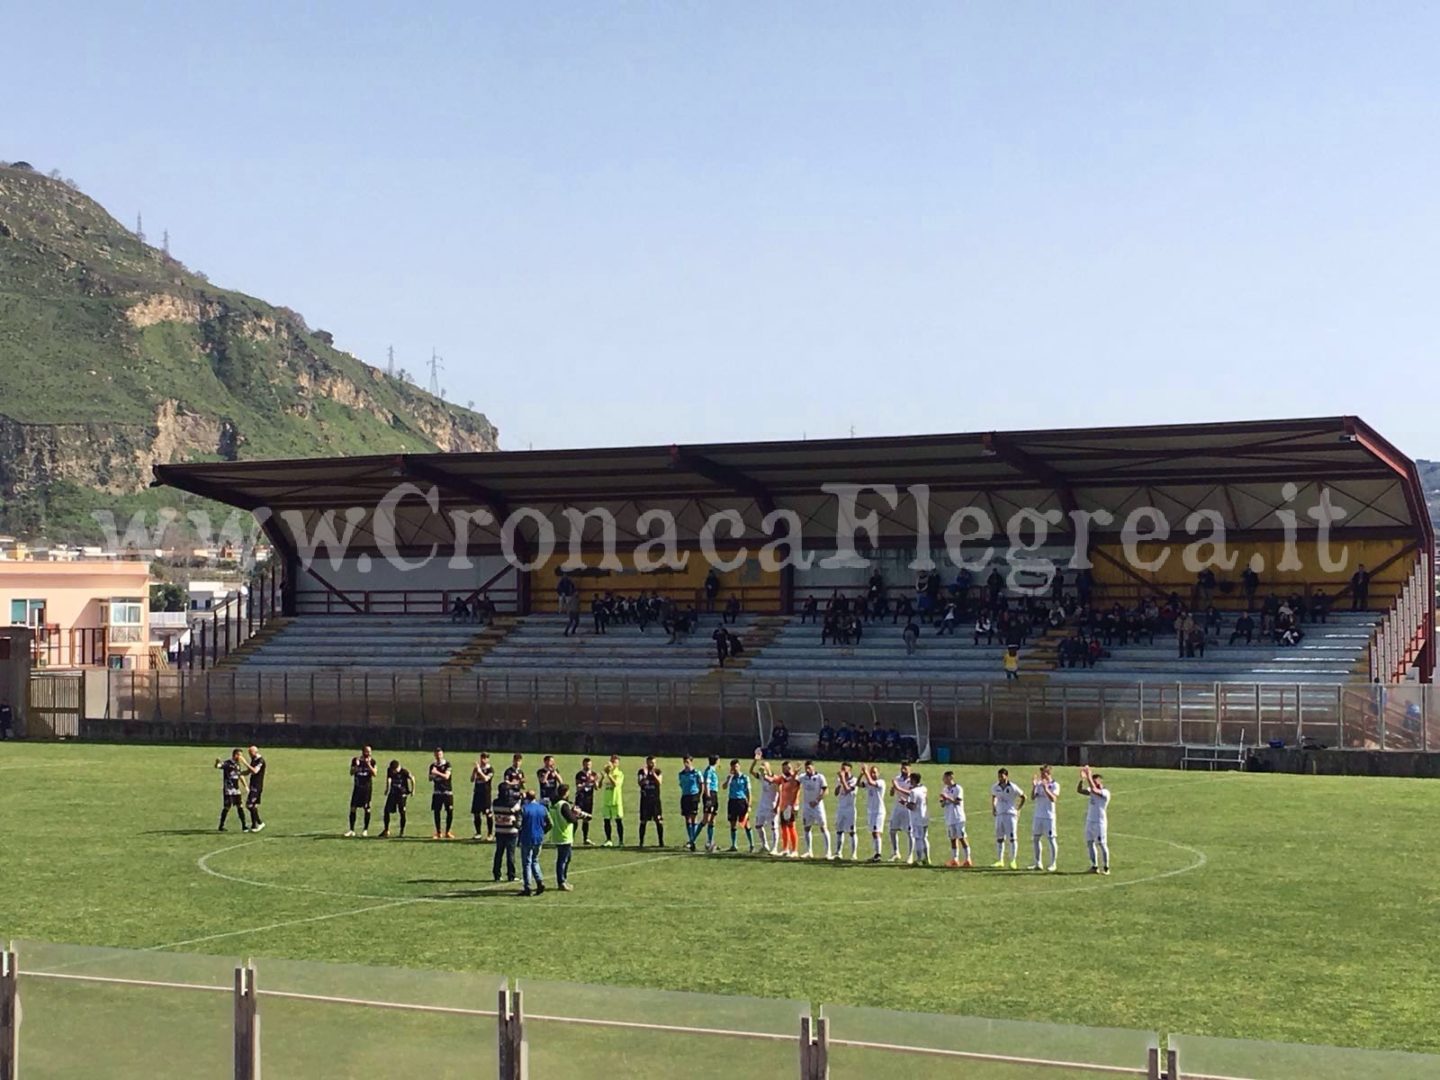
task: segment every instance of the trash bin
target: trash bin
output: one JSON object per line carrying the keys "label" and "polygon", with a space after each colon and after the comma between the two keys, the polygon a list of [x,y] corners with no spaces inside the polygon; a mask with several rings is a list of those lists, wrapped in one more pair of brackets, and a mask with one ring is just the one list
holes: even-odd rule
{"label": "trash bin", "polygon": [[935,759],[937,763],[942,765],[949,764],[951,760],[950,747],[938,744],[935,748]]}

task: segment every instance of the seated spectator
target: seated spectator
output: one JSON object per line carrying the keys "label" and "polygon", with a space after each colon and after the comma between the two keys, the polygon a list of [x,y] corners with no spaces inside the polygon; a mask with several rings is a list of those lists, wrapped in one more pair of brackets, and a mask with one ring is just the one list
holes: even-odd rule
{"label": "seated spectator", "polygon": [[827,757],[834,753],[835,731],[826,719],[822,724],[817,739],[817,749],[820,756]]}
{"label": "seated spectator", "polygon": [[775,758],[789,756],[789,737],[788,730],[782,722],[777,722],[772,729],[770,740],[765,749],[765,756]]}
{"label": "seated spectator", "polygon": [[1303,630],[1296,624],[1292,624],[1284,629],[1279,636],[1278,644],[1289,647],[1298,646],[1305,636]]}
{"label": "seated spectator", "polygon": [[1332,600],[1323,588],[1319,588],[1312,594],[1310,602],[1311,619],[1322,624],[1327,623]]}
{"label": "seated spectator", "polygon": [[1246,644],[1253,644],[1254,639],[1255,625],[1252,615],[1248,612],[1244,612],[1237,619],[1229,639],[1229,644],[1234,645],[1238,639],[1243,638]]}
{"label": "seated spectator", "polygon": [[848,722],[843,722],[836,732],[833,746],[838,755],[847,755],[853,750],[854,733]]}
{"label": "seated spectator", "polygon": [[914,620],[909,619],[902,632],[902,638],[905,644],[907,655],[913,655],[916,650],[920,633],[920,628]]}
{"label": "seated spectator", "polygon": [[845,644],[851,644],[858,645],[861,640],[863,632],[863,620],[857,615],[851,614],[848,619],[848,622],[845,628]]}
{"label": "seated spectator", "polygon": [[915,614],[914,606],[909,596],[902,596],[896,603],[893,610],[892,625],[895,625],[902,618],[909,620],[913,618]]}
{"label": "seated spectator", "polygon": [[1186,655],[1192,657],[1198,656],[1203,658],[1206,646],[1206,634],[1200,625],[1192,623],[1188,635]]}
{"label": "seated spectator", "polygon": [[468,604],[464,598],[456,598],[453,603],[450,614],[452,622],[468,621],[470,614],[470,609]]}
{"label": "seated spectator", "polygon": [[988,614],[983,611],[977,618],[974,629],[973,643],[978,646],[983,635],[987,645],[993,644],[995,635],[994,626]]}
{"label": "seated spectator", "polygon": [[1096,662],[1100,659],[1110,655],[1103,647],[1098,639],[1091,638],[1087,644],[1086,665],[1089,668],[1093,668]]}
{"label": "seated spectator", "polygon": [[806,598],[802,606],[800,621],[802,625],[806,623],[818,620],[818,601],[813,595]]}
{"label": "seated spectator", "polygon": [[738,596],[733,595],[726,600],[723,616],[723,621],[727,624],[734,624],[737,620],[741,610],[741,605]]}
{"label": "seated spectator", "polygon": [[958,619],[957,605],[952,601],[945,604],[943,615],[939,621],[938,628],[936,632],[937,636],[943,635],[948,633],[953,635],[957,625]]}

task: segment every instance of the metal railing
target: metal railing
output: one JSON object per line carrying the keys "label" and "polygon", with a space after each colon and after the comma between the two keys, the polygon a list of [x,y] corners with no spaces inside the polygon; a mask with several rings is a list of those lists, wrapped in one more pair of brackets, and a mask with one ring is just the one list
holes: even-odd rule
{"label": "metal railing", "polygon": [[[540,1076],[577,1070],[637,1078],[672,1076],[676,1060],[693,1080],[728,1080],[737,1073],[818,1080],[830,1075],[857,1076],[931,1064],[945,1069],[964,1063],[966,1076],[1101,1075],[1200,1080],[1291,1080],[1318,1075],[1383,1076],[1396,1080],[1440,1076],[1440,1058],[1425,1055],[1171,1035],[1166,1047],[1156,1033],[826,1005],[815,1010],[806,1002],[532,981],[489,975],[269,960],[244,962],[175,952],[111,950],[28,942],[0,953],[0,1080],[37,1076],[87,1074],[152,1079],[230,1075],[239,1080],[259,1080],[263,1064],[286,1075],[382,1075],[397,1062],[420,1074],[526,1080],[533,1052]],[[399,1014],[377,1025],[375,1013]]]}
{"label": "metal railing", "polygon": [[734,677],[717,679],[528,675],[485,676],[466,672],[265,671],[244,668],[214,671],[108,671],[105,719],[188,725],[221,723],[449,728],[459,731],[573,735],[650,734],[754,737],[756,699],[921,702],[929,716],[931,742],[964,743],[1183,745],[1304,745],[1359,750],[1440,751],[1440,699],[1428,684],[1404,683],[1390,685],[1157,681],[1069,684],[1057,679],[1024,683]]}

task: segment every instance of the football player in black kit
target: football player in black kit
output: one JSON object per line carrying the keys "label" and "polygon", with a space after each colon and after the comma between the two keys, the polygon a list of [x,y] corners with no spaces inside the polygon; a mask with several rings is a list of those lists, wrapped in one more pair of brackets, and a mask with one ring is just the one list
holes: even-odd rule
{"label": "football player in black kit", "polygon": [[[443,749],[437,747],[434,752],[434,759],[429,767],[429,778],[433,785],[432,806],[435,828],[433,839],[453,839],[453,803],[452,770],[449,762],[445,759]],[[445,821],[443,831],[441,827],[442,809]]]}
{"label": "football player in black kit", "polygon": [[249,787],[245,802],[245,806],[250,816],[250,829],[257,833],[263,829],[265,824],[260,817],[259,810],[262,800],[267,764],[256,745],[252,745],[248,747],[249,761]]}
{"label": "football player in black kit", "polygon": [[558,799],[561,778],[552,755],[545,755],[542,760],[542,764],[537,773],[536,780],[539,800],[547,806]]}
{"label": "football player in black kit", "polygon": [[575,806],[587,816],[581,818],[582,840],[584,846],[592,846],[589,837],[591,815],[594,813],[594,797],[599,781],[598,774],[592,769],[592,758],[585,757],[575,778]]}
{"label": "football player in black kit", "polygon": [[475,831],[474,840],[479,841],[493,839],[492,786],[494,775],[494,770],[488,753],[482,752],[478,760],[472,767],[471,777],[473,788],[471,812]]}
{"label": "football player in black kit", "polygon": [[403,839],[407,820],[406,811],[408,799],[414,792],[414,780],[412,774],[396,760],[392,760],[387,768],[386,783],[386,800],[384,808],[383,828],[379,838],[388,838],[390,830],[390,821],[393,814],[399,814],[399,837]]}
{"label": "football player in black kit", "polygon": [[363,810],[363,829],[362,836],[368,836],[368,829],[371,818],[371,806],[373,790],[373,781],[378,772],[378,767],[373,757],[371,746],[364,746],[359,756],[352,758],[350,768],[353,784],[349,815],[349,829],[344,835],[349,838],[355,836],[356,810]]}
{"label": "football player in black kit", "polygon": [[653,821],[655,825],[658,847],[664,847],[663,811],[661,797],[661,786],[662,774],[653,756],[647,756],[644,767],[637,771],[637,781],[640,793],[640,823],[639,848],[644,847],[647,824]]}
{"label": "football player in black kit", "polygon": [[249,772],[249,766],[243,761],[243,752],[237,747],[227,760],[215,759],[214,768],[222,770],[222,807],[217,831],[225,831],[227,817],[231,808],[235,809],[237,818],[242,822],[242,831],[249,831],[249,826],[245,824],[244,813],[242,809],[242,797],[243,777]]}

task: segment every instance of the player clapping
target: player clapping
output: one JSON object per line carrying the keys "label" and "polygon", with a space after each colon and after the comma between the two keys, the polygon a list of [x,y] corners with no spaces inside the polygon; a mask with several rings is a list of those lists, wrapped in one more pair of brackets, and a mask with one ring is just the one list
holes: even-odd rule
{"label": "player clapping", "polygon": [[878,765],[861,765],[859,781],[866,791],[867,807],[867,825],[872,836],[873,852],[870,862],[877,863],[882,862],[882,841],[885,819],[885,801],[886,786],[880,776]]}
{"label": "player clapping", "polygon": [[[1029,869],[1037,871],[1044,869],[1053,872],[1057,869],[1058,847],[1056,828],[1056,808],[1061,786],[1054,780],[1050,765],[1042,765],[1038,774],[1033,777],[1031,797],[1034,804],[1032,835],[1033,861]],[[1048,867],[1042,865],[1042,838],[1048,839],[1049,853]]]}
{"label": "player clapping", "polygon": [[961,867],[968,868],[972,866],[970,849],[966,832],[966,817],[963,788],[956,782],[953,771],[946,771],[943,776],[940,795],[952,857],[948,864],[951,867]]}
{"label": "player clapping", "polygon": [[352,778],[352,791],[349,814],[349,826],[345,836],[354,838],[357,810],[363,811],[362,836],[367,836],[371,817],[371,804],[373,796],[373,781],[379,770],[371,748],[365,745],[359,755],[351,759],[349,772]]}
{"label": "player clapping", "polygon": [[910,786],[905,800],[909,814],[912,852],[911,865],[930,866],[928,839],[928,788],[923,784],[920,772],[912,772],[910,778]]}
{"label": "player clapping", "polygon": [[852,772],[851,762],[846,761],[840,765],[836,783],[836,800],[837,818],[835,834],[836,856],[843,860],[846,836],[849,837],[852,861],[858,860],[858,841],[856,827],[856,802],[859,782]]}
{"label": "player clapping", "polygon": [[804,764],[802,774],[799,779],[802,799],[802,822],[806,846],[804,858],[813,858],[813,839],[812,830],[818,829],[824,837],[826,859],[833,859],[832,839],[829,831],[824,802],[827,786],[827,779],[816,770],[813,761],[807,760]]}
{"label": "player clapping", "polygon": [[1086,840],[1090,863],[1089,873],[1110,874],[1110,855],[1108,845],[1108,806],[1111,796],[1110,790],[1105,786],[1101,774],[1092,773],[1088,765],[1082,766],[1077,792],[1089,798],[1086,822]]}

